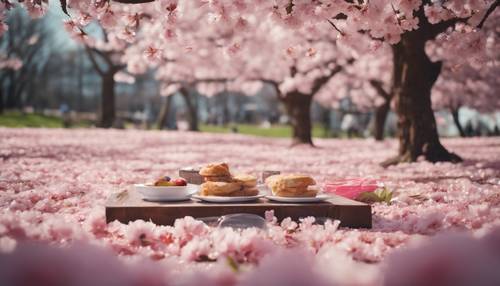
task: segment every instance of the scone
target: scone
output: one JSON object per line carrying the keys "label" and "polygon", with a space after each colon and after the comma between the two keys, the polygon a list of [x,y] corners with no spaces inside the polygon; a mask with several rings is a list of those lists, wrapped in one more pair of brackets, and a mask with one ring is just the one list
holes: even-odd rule
{"label": "scone", "polygon": [[243,188],[244,196],[255,196],[259,194],[259,190],[255,187],[251,188]]}
{"label": "scone", "polygon": [[212,163],[200,169],[199,174],[204,177],[205,182],[206,181],[217,182],[230,182],[232,181],[232,177],[229,170],[229,166],[225,163]]}
{"label": "scone", "polygon": [[273,175],[266,178],[265,183],[268,187],[272,189],[274,185],[276,185],[282,177],[284,175]]}
{"label": "scone", "polygon": [[268,177],[266,181],[267,186],[271,189],[272,194],[276,196],[289,197],[313,197],[317,195],[317,190],[313,188],[308,188],[316,183],[312,177],[306,175],[292,174],[290,175],[276,175]]}
{"label": "scone", "polygon": [[306,187],[304,188],[295,188],[281,189],[277,188],[271,189],[272,193],[275,196],[288,197],[315,197],[317,194],[317,190],[313,189],[310,189]]}
{"label": "scone", "polygon": [[232,177],[235,182],[239,182],[242,183],[243,186],[247,188],[251,188],[256,187],[257,183],[257,179],[255,176],[248,174],[239,174]]}
{"label": "scone", "polygon": [[213,177],[211,176],[217,177],[230,176],[229,167],[226,163],[212,163],[200,169],[199,174],[202,176],[207,177]]}
{"label": "scone", "polygon": [[201,185],[200,195],[205,196],[229,196],[234,192],[239,191],[243,188],[241,184],[236,182],[206,182]]}
{"label": "scone", "polygon": [[234,192],[229,195],[229,196],[233,197],[242,196],[254,196],[258,195],[259,192],[257,188],[241,188],[243,189]]}
{"label": "scone", "polygon": [[292,175],[282,175],[279,179],[277,183],[279,187],[284,189],[287,188],[298,188],[305,187],[316,184],[315,180],[311,177],[306,175],[294,174],[290,174]]}
{"label": "scone", "polygon": [[207,177],[202,177],[204,178],[204,182],[232,182],[234,181],[232,177],[230,176],[205,176]]}

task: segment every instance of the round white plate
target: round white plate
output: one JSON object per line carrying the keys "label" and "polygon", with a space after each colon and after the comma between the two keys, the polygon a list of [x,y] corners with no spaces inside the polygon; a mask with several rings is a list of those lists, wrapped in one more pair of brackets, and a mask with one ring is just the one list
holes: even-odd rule
{"label": "round white plate", "polygon": [[151,201],[177,201],[188,200],[194,194],[198,192],[199,186],[197,185],[189,184],[186,186],[150,186],[142,184],[133,185],[137,191],[141,194],[144,200]]}
{"label": "round white plate", "polygon": [[245,202],[252,201],[256,200],[265,196],[264,194],[258,194],[260,195],[250,196],[242,196],[234,197],[214,196],[209,196],[193,195],[192,198],[195,198],[206,202],[221,203],[228,203]]}
{"label": "round white plate", "polygon": [[330,196],[322,194],[320,194],[314,197],[284,197],[269,195],[266,196],[267,199],[274,201],[288,203],[306,203],[321,202],[331,198]]}

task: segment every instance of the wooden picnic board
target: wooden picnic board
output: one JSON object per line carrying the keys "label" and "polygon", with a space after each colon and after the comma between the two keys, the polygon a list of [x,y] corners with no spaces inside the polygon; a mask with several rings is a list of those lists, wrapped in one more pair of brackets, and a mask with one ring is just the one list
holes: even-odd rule
{"label": "wooden picnic board", "polygon": [[108,223],[115,220],[125,223],[140,219],[153,222],[162,225],[172,225],[177,218],[181,218],[185,216],[190,216],[197,218],[220,216],[237,213],[248,213],[258,215],[263,217],[266,210],[274,210],[274,214],[277,218],[280,221],[287,217],[297,220],[304,217],[310,216],[337,219],[341,221],[341,226],[345,227],[360,228],[371,228],[372,222],[371,209],[370,205],[355,201],[339,196],[334,195],[327,201],[319,203],[283,203],[270,201],[264,198],[253,202],[239,203],[209,203],[192,200],[177,202],[154,202],[144,201],[139,193],[134,190],[127,190],[120,193],[112,194],[109,198],[106,204],[106,220]]}

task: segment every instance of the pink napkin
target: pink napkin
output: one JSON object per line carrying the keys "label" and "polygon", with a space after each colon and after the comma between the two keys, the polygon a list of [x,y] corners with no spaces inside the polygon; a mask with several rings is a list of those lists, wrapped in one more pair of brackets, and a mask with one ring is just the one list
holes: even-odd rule
{"label": "pink napkin", "polygon": [[356,199],[361,193],[368,192],[372,192],[379,188],[383,187],[382,183],[374,179],[354,178],[349,178],[347,179],[340,179],[332,181],[326,183],[324,189],[325,192],[333,193],[351,199]]}

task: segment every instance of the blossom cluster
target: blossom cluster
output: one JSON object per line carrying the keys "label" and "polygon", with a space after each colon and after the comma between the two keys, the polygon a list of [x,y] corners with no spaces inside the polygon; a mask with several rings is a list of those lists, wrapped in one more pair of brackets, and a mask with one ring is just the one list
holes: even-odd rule
{"label": "blossom cluster", "polygon": [[[258,90],[263,82],[275,82],[282,94],[295,91],[309,95],[314,88],[315,81],[341,65],[343,72],[332,79],[316,98],[325,105],[335,105],[348,94],[362,109],[378,105],[383,101],[369,82],[372,78],[389,85],[390,58],[386,46],[398,43],[404,33],[453,20],[459,23],[444,32],[437,40],[430,43],[433,56],[437,59],[447,61],[452,68],[467,61],[481,68],[486,61],[497,68],[495,49],[498,41],[494,27],[498,21],[498,11],[491,15],[489,32],[475,28],[493,1],[468,0],[425,3],[419,0],[401,1],[304,1],[300,0],[266,1],[261,0],[217,1],[186,1],[170,0],[140,1],[148,3],[129,5],[107,0],[71,0],[66,2],[71,17],[63,26],[75,39],[99,50],[119,52],[116,61],[127,65],[127,71],[134,76],[154,68],[157,79],[162,82],[160,94],[167,96],[177,92],[183,85],[196,86],[200,92],[209,96],[224,90],[232,90],[250,94]],[[33,17],[40,17],[47,9],[46,1],[19,1]],[[87,26],[96,20],[107,33],[106,41],[85,32]],[[17,2],[9,0],[0,4],[0,36],[7,28],[2,14]],[[117,80],[131,83],[131,76],[121,72]],[[462,74],[448,73],[455,82],[462,82]],[[491,99],[490,93],[481,88],[481,98]],[[450,101],[447,92],[444,101],[437,97],[438,102]],[[357,60],[353,66],[345,64],[353,59]],[[271,61],[274,68],[268,68]]]}

